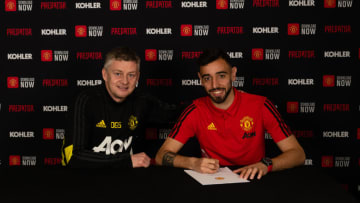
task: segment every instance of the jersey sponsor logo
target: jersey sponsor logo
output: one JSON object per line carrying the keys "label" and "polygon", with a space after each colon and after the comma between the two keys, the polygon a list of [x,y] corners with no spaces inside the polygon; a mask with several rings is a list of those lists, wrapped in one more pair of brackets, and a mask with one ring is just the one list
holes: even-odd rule
{"label": "jersey sponsor logo", "polygon": [[[112,137],[110,136],[106,136],[105,138],[99,146],[93,147],[93,151],[98,153],[103,152],[105,152],[106,155],[110,155],[111,153],[113,155],[119,152],[122,152],[128,150],[128,149],[131,145],[132,141],[132,136],[131,136],[123,141],[119,139],[112,140]],[[132,153],[131,151],[130,153]]]}
{"label": "jersey sponsor logo", "polygon": [[101,120],[100,122],[96,124],[96,127],[99,128],[106,128],[106,124],[105,124],[104,120]]}
{"label": "jersey sponsor logo", "polygon": [[111,122],[111,128],[118,128],[116,129],[122,128],[122,122]]}
{"label": "jersey sponsor logo", "polygon": [[240,127],[246,132],[248,132],[252,130],[254,126],[254,122],[253,118],[249,117],[250,116],[247,116],[243,117],[240,121]]}
{"label": "jersey sponsor logo", "polygon": [[256,134],[255,132],[244,132],[244,134],[242,138],[243,139],[254,137]]}
{"label": "jersey sponsor logo", "polygon": [[128,124],[130,130],[135,130],[137,128],[138,124],[138,122],[137,117],[133,116],[132,114],[129,119]]}
{"label": "jersey sponsor logo", "polygon": [[213,130],[216,131],[217,129],[214,124],[213,121],[212,123],[208,125],[207,129],[209,130]]}

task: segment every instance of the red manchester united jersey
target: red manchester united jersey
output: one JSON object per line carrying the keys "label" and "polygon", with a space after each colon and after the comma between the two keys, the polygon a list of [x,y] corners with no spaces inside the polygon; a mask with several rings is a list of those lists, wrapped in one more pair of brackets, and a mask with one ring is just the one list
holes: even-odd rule
{"label": "red manchester united jersey", "polygon": [[204,97],[194,100],[192,104],[187,107],[182,114],[168,136],[185,144],[190,137],[196,136],[200,144],[203,155],[219,160],[221,165],[248,165],[260,161],[265,155],[265,130],[269,133],[276,143],[291,135],[290,129],[284,122],[276,108],[266,97],[240,92],[234,88],[235,96],[233,103],[226,111],[218,108],[213,105],[209,97]]}

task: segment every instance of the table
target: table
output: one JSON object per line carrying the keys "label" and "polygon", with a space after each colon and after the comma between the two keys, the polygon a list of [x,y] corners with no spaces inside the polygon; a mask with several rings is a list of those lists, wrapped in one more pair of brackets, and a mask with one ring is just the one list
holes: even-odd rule
{"label": "table", "polygon": [[124,169],[81,169],[59,168],[8,168],[0,170],[1,184],[8,187],[1,190],[0,202],[36,202],[40,201],[73,202],[145,202],[202,202],[283,202],[292,203],[296,202],[317,203],[347,202],[354,203],[359,202],[339,184],[319,169],[311,167],[299,167],[278,172],[269,173],[260,180],[253,180],[249,183],[244,183],[204,186],[185,173],[183,169],[157,166],[152,166],[148,168]]}

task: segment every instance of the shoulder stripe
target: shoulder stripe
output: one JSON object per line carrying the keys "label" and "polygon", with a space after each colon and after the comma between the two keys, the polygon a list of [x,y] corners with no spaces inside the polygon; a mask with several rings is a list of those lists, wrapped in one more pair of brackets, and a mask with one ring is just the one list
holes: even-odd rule
{"label": "shoulder stripe", "polygon": [[188,106],[183,112],[180,116],[173,128],[170,134],[169,133],[169,137],[174,138],[177,134],[183,122],[186,118],[196,107],[196,105],[194,104],[192,104]]}
{"label": "shoulder stripe", "polygon": [[289,137],[291,134],[291,132],[287,125],[286,125],[284,121],[281,117],[280,113],[277,110],[268,99],[267,101],[266,99],[265,106],[273,115],[275,117],[279,124],[281,130],[282,130],[286,137]]}

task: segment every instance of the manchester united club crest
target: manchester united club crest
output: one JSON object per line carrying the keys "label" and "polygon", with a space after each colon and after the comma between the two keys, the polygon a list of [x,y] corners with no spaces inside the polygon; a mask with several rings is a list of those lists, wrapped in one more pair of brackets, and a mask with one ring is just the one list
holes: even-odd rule
{"label": "manchester united club crest", "polygon": [[249,117],[250,116],[247,116],[243,117],[240,121],[240,127],[246,132],[248,132],[252,130],[254,126],[254,123],[253,118]]}
{"label": "manchester united club crest", "polygon": [[129,119],[128,125],[130,130],[135,130],[138,124],[138,122],[137,117],[136,117],[132,115],[131,115]]}

